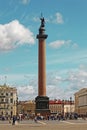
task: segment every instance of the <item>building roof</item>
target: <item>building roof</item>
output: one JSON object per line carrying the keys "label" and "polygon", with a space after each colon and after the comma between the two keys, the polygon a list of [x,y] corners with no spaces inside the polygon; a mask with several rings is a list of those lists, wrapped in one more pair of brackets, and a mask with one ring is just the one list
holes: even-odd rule
{"label": "building roof", "polygon": [[11,87],[5,84],[4,85],[0,85],[0,91],[10,91],[8,90],[13,91],[17,91],[16,87]]}
{"label": "building roof", "polygon": [[87,92],[87,88],[83,88],[81,89],[74,94],[75,95],[81,94],[85,92]]}
{"label": "building roof", "polygon": [[[49,102],[50,106],[52,104],[61,104],[59,105],[63,104],[66,105],[64,104],[68,105],[71,104],[71,101],[69,100],[62,100],[58,99],[60,100],[50,100]],[[73,103],[74,105],[74,101],[72,101],[72,105]]]}
{"label": "building roof", "polygon": [[62,101],[60,100],[51,100],[50,99],[49,104],[62,104]]}

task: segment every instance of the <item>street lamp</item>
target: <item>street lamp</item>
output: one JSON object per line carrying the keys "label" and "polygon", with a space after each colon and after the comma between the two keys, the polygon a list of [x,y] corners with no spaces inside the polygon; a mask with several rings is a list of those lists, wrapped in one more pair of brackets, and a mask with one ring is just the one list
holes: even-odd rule
{"label": "street lamp", "polygon": [[18,97],[17,95],[16,104],[16,114],[18,117]]}
{"label": "street lamp", "polygon": [[64,118],[64,100],[62,100],[62,114]]}
{"label": "street lamp", "polygon": [[71,108],[72,104],[72,97],[70,97],[70,114],[72,112]]}

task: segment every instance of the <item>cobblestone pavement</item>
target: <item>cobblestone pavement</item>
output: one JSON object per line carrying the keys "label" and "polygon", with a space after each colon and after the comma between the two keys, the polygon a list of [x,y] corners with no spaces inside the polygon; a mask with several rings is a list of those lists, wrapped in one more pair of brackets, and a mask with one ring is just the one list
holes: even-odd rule
{"label": "cobblestone pavement", "polygon": [[8,123],[8,121],[2,121],[4,122],[0,121],[0,130],[87,130],[87,120],[73,120],[59,121],[55,120],[57,121],[39,121],[36,123],[33,121],[29,120],[27,121],[23,121],[14,125]]}

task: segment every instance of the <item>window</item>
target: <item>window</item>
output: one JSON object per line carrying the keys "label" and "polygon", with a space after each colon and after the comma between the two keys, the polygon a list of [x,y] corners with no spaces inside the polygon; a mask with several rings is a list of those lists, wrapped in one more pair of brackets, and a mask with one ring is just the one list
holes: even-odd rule
{"label": "window", "polygon": [[4,102],[4,99],[1,99],[1,102]]}
{"label": "window", "polygon": [[12,96],[13,96],[13,93],[9,94]]}
{"label": "window", "polygon": [[3,96],[3,93],[0,94]]}
{"label": "window", "polygon": [[6,93],[6,96],[8,96],[8,93]]}
{"label": "window", "polygon": [[12,99],[11,97],[10,102],[13,103],[13,98]]}
{"label": "window", "polygon": [[6,103],[8,103],[8,99],[7,98],[5,99]]}

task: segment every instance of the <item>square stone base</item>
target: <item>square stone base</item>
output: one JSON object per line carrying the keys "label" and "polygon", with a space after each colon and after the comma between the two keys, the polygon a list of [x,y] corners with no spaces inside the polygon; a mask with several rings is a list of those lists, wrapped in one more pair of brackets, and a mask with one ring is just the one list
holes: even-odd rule
{"label": "square stone base", "polygon": [[36,106],[35,113],[36,115],[39,114],[43,116],[49,115],[50,114],[49,105],[49,98],[46,96],[38,96],[35,98]]}

